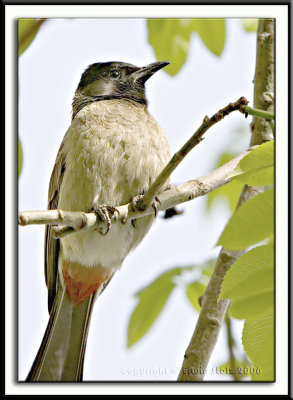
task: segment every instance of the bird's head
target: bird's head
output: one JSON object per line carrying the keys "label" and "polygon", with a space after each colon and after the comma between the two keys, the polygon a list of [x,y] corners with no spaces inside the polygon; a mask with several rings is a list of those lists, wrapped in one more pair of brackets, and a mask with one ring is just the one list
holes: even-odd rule
{"label": "bird's head", "polygon": [[142,67],[138,67],[134,65],[122,62],[114,62],[94,63],[87,68],[82,75],[73,100],[73,117],[86,105],[91,102],[102,100],[119,99],[132,100],[143,104],[147,103],[145,92],[145,82],[157,71],[169,64],[169,62],[159,61]]}

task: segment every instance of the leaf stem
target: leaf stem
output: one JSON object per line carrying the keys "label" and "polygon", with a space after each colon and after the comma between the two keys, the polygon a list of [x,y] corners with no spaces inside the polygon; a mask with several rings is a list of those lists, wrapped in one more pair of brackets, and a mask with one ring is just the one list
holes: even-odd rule
{"label": "leaf stem", "polygon": [[267,120],[274,120],[275,118],[274,114],[270,113],[266,111],[261,110],[254,108],[246,106],[245,109],[246,113],[255,117],[261,118]]}

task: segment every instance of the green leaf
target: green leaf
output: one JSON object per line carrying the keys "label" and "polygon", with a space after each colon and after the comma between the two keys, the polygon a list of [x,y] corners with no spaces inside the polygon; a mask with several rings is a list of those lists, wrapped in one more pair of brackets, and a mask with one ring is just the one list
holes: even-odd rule
{"label": "green leaf", "polygon": [[236,250],[244,249],[267,238],[272,235],[274,228],[274,189],[268,189],[262,193],[258,194],[238,208],[232,216],[229,221],[219,239],[217,245],[221,245],[227,249]]}
{"label": "green leaf", "polygon": [[184,271],[189,270],[193,267],[188,267],[182,268],[178,267],[167,271],[161,275],[149,285],[143,289],[137,294],[139,301],[131,316],[128,327],[128,347],[131,347],[145,335],[151,327],[159,315],[166,303],[168,298],[172,291],[175,285],[173,281],[174,276],[180,275]]}
{"label": "green leaf", "polygon": [[274,140],[268,142],[261,145],[246,155],[238,164],[230,176],[235,180],[245,183],[251,186],[259,186],[274,185]]}
{"label": "green leaf", "polygon": [[174,19],[157,19],[147,19],[148,35],[148,40],[155,52],[157,59],[171,62],[164,70],[171,75],[175,75],[181,68],[184,64],[188,55],[190,44],[190,36],[192,32],[197,32],[208,49],[215,55],[220,56],[223,50],[225,41],[225,19],[182,19],[178,18]]}
{"label": "green leaf", "polygon": [[37,34],[39,29],[41,25],[44,21],[43,19],[34,19],[28,18],[24,19],[20,18],[22,19],[18,19],[18,56],[19,56],[27,49],[34,39]]}
{"label": "green leaf", "polygon": [[249,369],[252,380],[257,381],[269,381],[274,379],[274,320],[273,316],[274,312],[274,249],[272,245],[264,245],[255,248],[246,253],[234,263],[230,270],[226,274],[222,287],[220,298],[230,298],[232,303],[229,311],[232,316],[241,319],[246,318],[242,336],[242,342],[246,353],[253,364]]}
{"label": "green leaf", "polygon": [[199,35],[201,39],[206,46],[211,52],[217,56],[221,55],[224,48],[225,42],[225,19],[220,19],[214,18],[216,19],[203,18],[205,19],[193,19],[190,25],[191,32],[196,31]]}
{"label": "green leaf", "polygon": [[257,30],[258,23],[258,19],[242,19],[241,21],[243,29],[248,32],[256,32]]}
{"label": "green leaf", "polygon": [[[229,202],[230,210],[233,211],[235,210],[243,185],[243,184],[235,180],[209,193],[207,197],[207,209],[210,209],[214,201],[214,200],[222,198]],[[236,157],[236,154],[227,152],[222,154],[219,159],[215,167],[215,169],[220,167],[228,162],[232,159]]]}
{"label": "green leaf", "polygon": [[210,208],[214,201],[215,200],[223,199],[226,201],[228,201],[230,210],[233,211],[235,210],[239,197],[243,186],[243,184],[236,181],[233,181],[209,193],[207,201],[207,207]]}
{"label": "green leaf", "polygon": [[200,312],[200,306],[198,302],[198,298],[204,294],[206,287],[207,286],[197,281],[195,281],[187,286],[186,289],[186,293],[187,297],[196,311]]}
{"label": "green leaf", "polygon": [[231,299],[232,303],[230,307],[230,314],[235,318],[242,319],[259,317],[268,311],[273,310],[274,304],[274,251],[273,246],[268,245],[264,245],[255,248],[246,253],[235,262],[230,270],[226,274],[223,283],[220,298],[227,298]]}
{"label": "green leaf", "polygon": [[262,316],[255,319],[248,319],[245,321],[242,335],[242,341],[244,349],[247,355],[253,363],[253,365],[257,371],[252,376],[252,380],[257,381],[274,381],[274,312],[271,310]]}
{"label": "green leaf", "polygon": [[20,176],[21,170],[22,169],[23,157],[22,149],[20,140],[18,137],[18,176]]}
{"label": "green leaf", "polygon": [[206,289],[208,283],[213,271],[217,259],[211,259],[202,264],[193,266],[192,268],[201,273],[196,281],[191,283],[186,286],[186,294],[193,307],[199,312],[200,310],[200,306],[198,302],[199,297],[203,295]]}
{"label": "green leaf", "polygon": [[168,61],[171,63],[164,70],[171,75],[175,75],[185,63],[188,54],[190,41],[189,20],[179,19],[147,19],[148,33],[148,40],[154,49],[157,59]]}

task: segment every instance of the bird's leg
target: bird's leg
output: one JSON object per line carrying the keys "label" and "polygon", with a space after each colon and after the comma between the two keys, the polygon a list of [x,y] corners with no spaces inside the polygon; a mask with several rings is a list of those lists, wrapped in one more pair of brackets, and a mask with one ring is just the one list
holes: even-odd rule
{"label": "bird's leg", "polygon": [[96,213],[99,218],[103,221],[106,222],[106,231],[104,231],[104,226],[97,228],[98,232],[104,236],[109,232],[111,225],[111,215],[112,217],[116,211],[119,215],[119,211],[116,207],[107,205],[97,205],[91,208],[90,212]]}

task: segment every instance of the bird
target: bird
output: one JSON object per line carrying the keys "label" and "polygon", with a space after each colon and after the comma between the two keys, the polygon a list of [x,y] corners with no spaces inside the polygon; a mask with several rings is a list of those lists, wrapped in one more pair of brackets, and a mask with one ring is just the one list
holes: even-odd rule
{"label": "bird", "polygon": [[[170,148],[166,137],[161,127],[148,110],[145,85],[149,78],[170,63],[166,61],[158,61],[142,67],[119,61],[93,63],[86,68],[82,74],[72,102],[72,120],[60,146],[50,180],[48,195],[48,209],[58,209],[73,211],[95,212],[107,222],[110,214],[117,206],[131,202],[134,197],[145,193],[158,176],[170,159]],[[45,235],[45,276],[48,294],[49,321],[41,345],[25,381],[83,381],[83,367],[87,336],[94,303],[110,281],[116,271],[120,269],[126,256],[140,243],[149,230],[156,217],[155,213],[132,221],[117,222],[107,227],[106,232],[97,230],[87,231],[79,230],[58,239],[53,237],[52,226],[46,224]],[[163,187],[162,191],[169,187],[169,179]]]}

